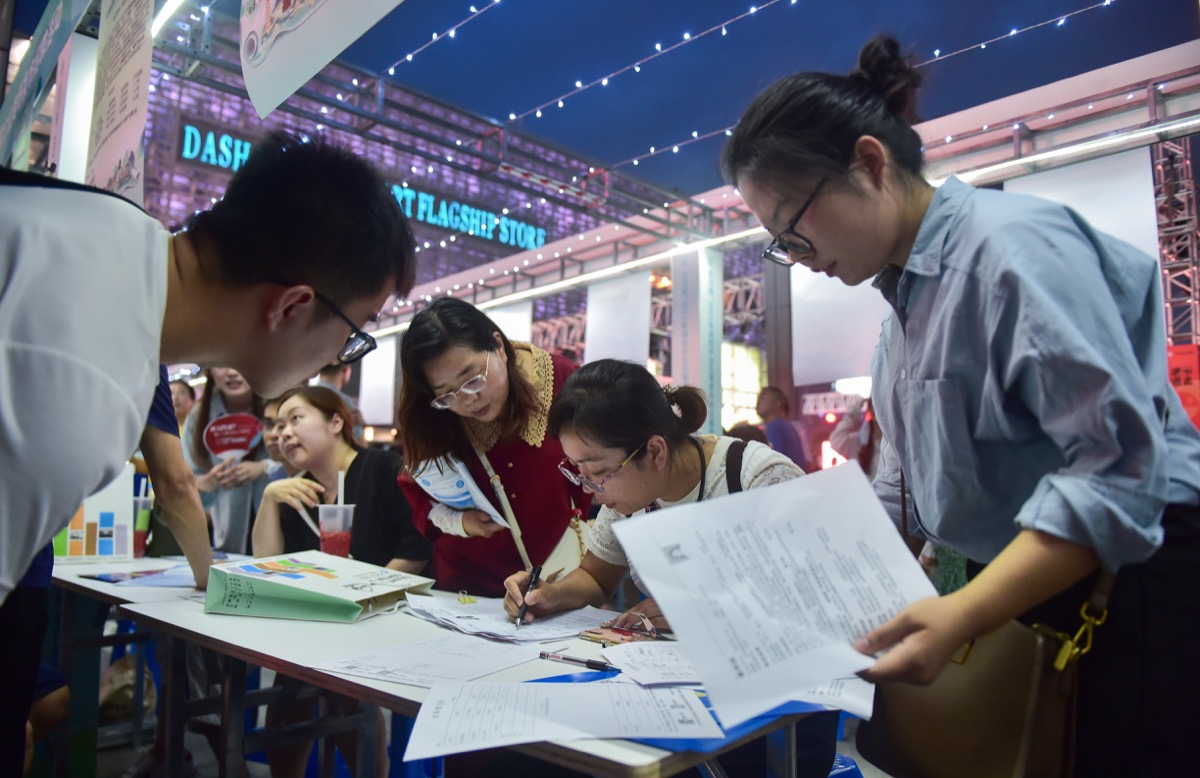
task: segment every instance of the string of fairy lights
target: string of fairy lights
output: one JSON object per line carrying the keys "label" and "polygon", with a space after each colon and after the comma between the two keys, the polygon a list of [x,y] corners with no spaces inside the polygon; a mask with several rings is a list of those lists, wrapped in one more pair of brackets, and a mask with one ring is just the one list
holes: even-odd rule
{"label": "string of fairy lights", "polygon": [[[613,79],[626,74],[638,74],[647,63],[678,50],[687,45],[718,32],[724,37],[728,34],[730,26],[759,13],[775,5],[782,4],[785,0],[767,0],[761,3],[749,6],[746,10],[697,33],[683,32],[679,41],[671,44],[656,43],[653,52],[606,74],[588,81],[576,80],[572,89],[519,112],[511,112],[508,116],[509,124],[519,122],[529,117],[541,118],[550,107],[565,108],[567,101],[591,89],[607,87]],[[940,48],[935,48],[930,58],[918,63],[916,67],[924,67],[975,51],[986,50],[988,46],[1008,40],[1020,34],[1048,26],[1063,27],[1069,19],[1113,4],[1116,0],[1100,0],[1088,6],[1021,27],[1013,27],[1006,32],[985,40],[944,53]],[[650,146],[647,152],[635,155],[608,166],[609,170],[639,165],[645,160],[665,154],[677,154],[686,147],[716,136],[732,134],[732,125],[703,133],[694,131],[686,138],[667,144]],[[471,5],[469,15],[441,33],[433,33],[430,40],[388,68],[388,75],[394,75],[395,67],[404,62],[411,62],[415,56],[436,43],[453,39],[457,30],[491,8],[499,4],[501,0],[493,0],[482,7]],[[787,0],[787,6],[797,5],[799,0]]]}
{"label": "string of fairy lights", "polygon": [[[775,5],[784,4],[786,0],[766,0],[697,33],[684,32],[679,40],[671,44],[656,43],[653,52],[630,63],[589,81],[576,80],[572,89],[522,111],[508,114],[509,124],[519,122],[529,117],[541,118],[550,107],[564,108],[567,101],[591,89],[607,87],[612,80],[623,75],[638,74],[646,64],[705,37],[719,33],[723,37],[728,35],[729,27]],[[917,63],[915,67],[925,67],[975,51],[980,51],[1024,33],[1050,26],[1061,28],[1072,18],[1112,5],[1116,0],[1099,0],[1090,5],[1025,26],[1011,28],[1006,32],[982,41],[947,52],[936,47],[929,58]],[[638,167],[645,160],[665,154],[677,154],[687,147],[720,135],[732,135],[733,125],[705,132],[693,131],[689,137],[663,145],[650,146],[648,151],[614,163],[606,169],[613,170],[628,166]],[[410,61],[433,45],[455,39],[458,30],[499,4],[502,0],[485,0],[478,4],[469,6],[469,14],[441,32],[434,32],[426,42],[389,66],[387,74],[394,77],[396,67]],[[435,242],[444,248],[471,233],[454,233]],[[562,252],[546,252],[535,255],[538,262],[559,257]],[[418,247],[418,251],[433,248],[434,243],[428,241]],[[510,270],[502,270],[504,276],[523,270],[519,265]],[[396,300],[396,308],[413,304],[408,300]],[[480,286],[486,285],[491,279],[482,277],[477,281]],[[458,288],[449,288],[435,292],[451,294]],[[798,0],[787,0],[786,6],[798,5]],[[532,207],[532,201],[523,203],[526,208]],[[564,251],[569,253],[573,250],[569,245]]]}

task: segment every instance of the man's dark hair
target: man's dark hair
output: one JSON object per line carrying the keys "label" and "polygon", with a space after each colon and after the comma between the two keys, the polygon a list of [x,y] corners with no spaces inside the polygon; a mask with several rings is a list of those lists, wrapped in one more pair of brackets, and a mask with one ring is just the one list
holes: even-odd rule
{"label": "man's dark hair", "polygon": [[241,287],[261,283],[309,284],[341,306],[378,293],[391,278],[398,296],[411,290],[415,273],[415,242],[409,223],[384,180],[365,159],[322,138],[275,132],[256,146],[249,159],[230,180],[224,196],[208,210],[190,216],[185,227],[203,249],[206,243],[216,249],[219,270],[225,281]]}

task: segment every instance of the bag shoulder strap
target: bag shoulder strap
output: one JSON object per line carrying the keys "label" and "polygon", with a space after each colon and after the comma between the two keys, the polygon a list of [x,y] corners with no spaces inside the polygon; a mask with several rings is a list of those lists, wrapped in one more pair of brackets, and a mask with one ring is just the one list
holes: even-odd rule
{"label": "bag shoulder strap", "polygon": [[527,572],[532,571],[533,567],[524,542],[519,524],[512,509],[503,485],[482,448],[476,445],[475,450],[488,476],[489,482],[498,499],[502,510],[510,526],[510,531],[525,568]]}
{"label": "bag shoulder strap", "polygon": [[743,458],[746,447],[746,440],[737,439],[730,444],[726,456],[726,481],[728,493],[732,494],[742,491],[741,474]]}

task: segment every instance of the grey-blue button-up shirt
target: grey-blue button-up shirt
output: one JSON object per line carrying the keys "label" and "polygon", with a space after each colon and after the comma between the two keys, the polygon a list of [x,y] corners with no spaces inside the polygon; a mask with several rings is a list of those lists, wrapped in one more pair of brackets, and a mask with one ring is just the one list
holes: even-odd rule
{"label": "grey-blue button-up shirt", "polygon": [[909,522],[935,542],[951,547],[979,562],[989,562],[1023,529],[1035,529],[1093,548],[1108,570],[1147,559],[1162,543],[1161,515],[1166,503],[1200,503],[1200,438],[1169,382],[1159,262],[1125,243],[1095,230],[1069,208],[1036,198],[975,189],[952,177],[935,192],[904,270],[889,266],[875,281],[895,311],[885,322],[873,366],[873,396],[885,440],[874,488],[898,524],[901,467],[910,500]]}

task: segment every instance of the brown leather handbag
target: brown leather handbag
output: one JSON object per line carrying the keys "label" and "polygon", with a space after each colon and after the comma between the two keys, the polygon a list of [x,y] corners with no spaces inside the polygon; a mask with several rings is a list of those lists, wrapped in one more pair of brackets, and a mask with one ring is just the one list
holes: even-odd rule
{"label": "brown leather handbag", "polygon": [[896,778],[1058,778],[1072,775],[1073,766],[1078,657],[1090,650],[1094,628],[1105,621],[1107,598],[1115,575],[1103,571],[1088,602],[1080,609],[1084,623],[1074,637],[1043,625],[1027,626],[1015,620],[967,644],[928,687],[894,681],[877,685],[872,719],[859,724],[855,745],[863,757]]}
{"label": "brown leather handbag", "polygon": [[1061,643],[1053,630],[1043,626],[1031,628],[1014,621],[972,642],[928,687],[899,682],[877,684],[872,719],[860,723],[855,744],[865,758],[896,778],[1010,778],[1020,776],[1070,776],[1074,749],[1074,714],[1077,666],[1072,660],[1060,672],[1053,667]]}

